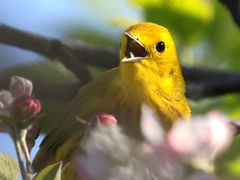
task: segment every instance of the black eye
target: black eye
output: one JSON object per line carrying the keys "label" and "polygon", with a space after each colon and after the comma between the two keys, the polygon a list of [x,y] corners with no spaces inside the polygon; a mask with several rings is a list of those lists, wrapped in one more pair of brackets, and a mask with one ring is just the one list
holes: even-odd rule
{"label": "black eye", "polygon": [[156,48],[158,52],[163,52],[165,49],[165,43],[161,41],[157,43]]}

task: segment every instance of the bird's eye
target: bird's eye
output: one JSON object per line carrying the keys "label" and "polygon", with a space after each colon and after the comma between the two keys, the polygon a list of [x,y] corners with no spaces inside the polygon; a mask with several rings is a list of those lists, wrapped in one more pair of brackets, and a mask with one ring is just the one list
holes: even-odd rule
{"label": "bird's eye", "polygon": [[157,43],[156,48],[158,52],[163,52],[165,49],[165,43],[162,41],[161,41]]}

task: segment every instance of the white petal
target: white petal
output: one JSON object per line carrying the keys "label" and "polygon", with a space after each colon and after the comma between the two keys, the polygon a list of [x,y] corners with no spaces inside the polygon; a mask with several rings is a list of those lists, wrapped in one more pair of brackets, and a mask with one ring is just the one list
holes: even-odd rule
{"label": "white petal", "polygon": [[163,142],[164,138],[164,131],[161,125],[159,120],[154,113],[147,105],[143,105],[142,108],[142,113],[141,117],[140,124],[141,131],[143,135],[146,140],[147,141],[153,144],[159,144]]}
{"label": "white petal", "polygon": [[209,113],[204,116],[196,116],[191,119],[191,121],[180,121],[175,124],[168,134],[168,142],[171,148],[179,154],[185,156],[193,158],[197,158],[203,156],[211,157],[218,154],[223,151],[228,147],[230,143],[232,138],[231,134],[231,130],[227,122],[229,122],[219,113]]}
{"label": "white petal", "polygon": [[231,128],[228,120],[224,115],[217,112],[208,112],[206,121],[207,120],[209,124],[209,128],[211,133],[211,139],[212,145],[216,152],[214,153],[220,153],[226,149],[230,144],[232,139],[231,132]]}
{"label": "white petal", "polygon": [[1,90],[0,93],[0,108],[1,110],[5,109],[9,109],[10,106],[13,101],[13,98],[10,92],[6,90]]}
{"label": "white petal", "polygon": [[0,100],[0,111],[2,108],[3,110],[5,106],[4,105]]}
{"label": "white petal", "polygon": [[12,76],[11,78],[10,87],[10,89],[9,87],[11,94],[12,92],[13,97],[16,98],[22,95],[31,95],[32,93],[33,85],[32,87],[32,82],[29,80],[19,76]]}
{"label": "white petal", "polygon": [[122,165],[128,161],[130,157],[129,154],[131,150],[128,139],[122,132],[119,127],[115,123],[115,125],[109,127],[103,126],[98,126],[90,131],[88,135],[87,135],[82,143],[82,148],[85,153],[85,165],[89,173],[96,179],[107,179],[103,178],[113,167],[117,166]]}

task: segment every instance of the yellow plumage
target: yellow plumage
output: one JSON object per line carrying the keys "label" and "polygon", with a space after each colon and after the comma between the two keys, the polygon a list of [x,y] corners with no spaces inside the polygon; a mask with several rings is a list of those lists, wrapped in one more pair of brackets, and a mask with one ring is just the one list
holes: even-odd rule
{"label": "yellow plumage", "polygon": [[167,29],[156,24],[150,23],[143,23],[132,26],[126,30],[122,37],[120,55],[120,66],[109,71],[98,77],[86,85],[81,89],[68,108],[67,112],[58,125],[44,140],[33,164],[36,171],[40,170],[48,164],[61,160],[68,161],[72,153],[80,143],[81,137],[83,136],[85,127],[76,120],[76,116],[86,120],[90,119],[98,113],[106,112],[115,115],[119,123],[127,134],[137,138],[141,136],[139,129],[139,122],[141,105],[144,103],[151,107],[157,115],[165,129],[169,129],[174,122],[180,118],[184,118],[188,119],[190,116],[190,110],[185,95],[185,86],[177,56],[173,39]]}

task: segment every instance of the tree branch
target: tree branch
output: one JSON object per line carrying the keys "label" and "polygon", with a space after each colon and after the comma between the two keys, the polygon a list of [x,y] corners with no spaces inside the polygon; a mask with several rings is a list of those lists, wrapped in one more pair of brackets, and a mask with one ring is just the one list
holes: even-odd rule
{"label": "tree branch", "polygon": [[208,97],[210,97],[222,95],[230,93],[239,92],[240,90],[240,75],[236,73],[236,75],[230,76],[228,76],[224,78],[219,78],[207,80],[200,82],[197,83],[193,82],[187,83],[187,97],[194,100],[199,100]]}
{"label": "tree branch", "polygon": [[227,78],[232,78],[236,76],[236,77],[240,78],[240,73],[232,72],[222,72],[222,71],[205,68],[191,67],[186,67],[182,66],[182,70],[185,81],[189,83],[191,82],[198,83],[204,81],[208,81],[212,80],[217,79],[221,80]]}
{"label": "tree branch", "polygon": [[192,99],[195,100],[199,100],[208,97],[210,97],[222,95],[230,93],[239,92],[240,90],[240,73],[232,72],[222,72],[210,69],[203,69],[191,67],[191,68],[187,67],[183,67],[183,75],[186,82],[187,88],[187,97]]}
{"label": "tree branch", "polygon": [[[23,31],[4,25],[0,25],[0,43],[2,43],[29,50],[40,54],[52,59],[59,59],[68,69],[76,74],[76,76],[83,79],[82,83],[70,84],[47,84],[40,82],[34,82],[36,95],[40,98],[45,99],[64,100],[68,101],[74,97],[80,87],[91,79],[91,75],[87,70],[82,62],[92,65],[108,68],[112,68],[118,66],[118,55],[115,51],[84,43],[80,41],[68,40],[63,41],[61,40],[48,38],[38,35]],[[208,69],[182,67],[183,71],[183,74],[187,84],[187,96],[192,99],[197,100],[207,97],[215,96],[233,92],[240,91],[240,73],[235,73],[221,72]],[[1,85],[6,84],[6,82],[0,82]]]}

